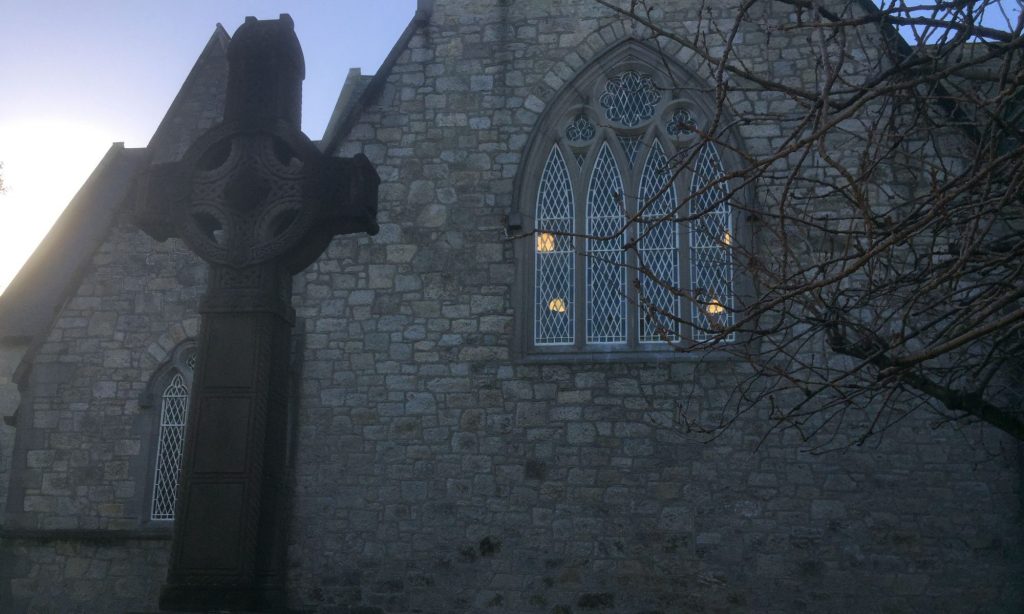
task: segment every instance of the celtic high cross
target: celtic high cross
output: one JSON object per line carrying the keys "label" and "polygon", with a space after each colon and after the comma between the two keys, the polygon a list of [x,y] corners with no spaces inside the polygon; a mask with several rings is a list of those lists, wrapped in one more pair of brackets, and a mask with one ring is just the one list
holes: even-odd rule
{"label": "celtic high cross", "polygon": [[208,286],[202,302],[198,360],[188,418],[177,502],[170,570],[159,601],[162,610],[278,610],[284,606],[284,501],[289,352],[294,313],[290,305],[292,276],[317,260],[335,234],[376,233],[377,173],[362,154],[349,159],[324,156],[300,130],[301,81],[304,77],[304,59],[290,16],[282,14],[278,20],[245,19],[228,46],[229,76],[223,121],[196,140],[180,162],[152,166],[142,177],[136,211],[138,226],[159,241],[176,236],[210,265]]}

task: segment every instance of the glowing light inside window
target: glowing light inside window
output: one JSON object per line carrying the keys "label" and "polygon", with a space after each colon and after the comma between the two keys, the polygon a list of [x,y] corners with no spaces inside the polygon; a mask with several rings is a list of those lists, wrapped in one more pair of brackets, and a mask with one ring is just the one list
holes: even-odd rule
{"label": "glowing light inside window", "polygon": [[[536,344],[553,345],[573,344],[575,337],[575,259],[574,242],[569,235],[574,229],[574,202],[569,171],[557,145],[552,147],[540,181],[536,210],[536,228],[548,229],[536,235],[534,306],[534,340]],[[556,297],[562,308],[556,309],[552,297]],[[566,237],[556,241],[556,236]]]}
{"label": "glowing light inside window", "polygon": [[554,251],[555,247],[555,236],[550,233],[546,233],[542,232],[537,234],[536,239],[536,248],[538,253],[549,253]]}
{"label": "glowing light inside window", "polygon": [[548,306],[549,310],[556,313],[565,313],[567,309],[566,301],[561,298],[554,298],[549,301]]}
{"label": "glowing light inside window", "polygon": [[[730,189],[725,177],[724,166],[714,142],[708,142],[701,149],[694,163],[691,193],[698,196],[690,200],[690,214],[696,218],[689,224],[690,252],[690,287],[697,300],[692,303],[692,317],[695,341],[708,341],[715,337],[715,331],[732,326],[734,319],[734,310],[731,206],[729,201]],[[719,340],[729,342],[735,341],[735,334],[731,332]]]}

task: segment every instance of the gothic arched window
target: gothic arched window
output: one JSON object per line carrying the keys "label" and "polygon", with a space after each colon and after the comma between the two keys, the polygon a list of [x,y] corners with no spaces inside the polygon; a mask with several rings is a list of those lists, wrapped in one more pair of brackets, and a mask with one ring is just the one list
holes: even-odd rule
{"label": "gothic arched window", "polygon": [[707,133],[714,114],[698,89],[642,54],[626,53],[583,72],[549,109],[531,146],[530,156],[543,160],[522,184],[523,214],[533,219],[534,235],[527,278],[533,283],[528,345],[536,352],[642,350],[661,350],[667,341],[706,341],[736,320],[732,252],[735,235],[723,143]]}
{"label": "gothic arched window", "polygon": [[193,372],[195,367],[196,355],[194,343],[187,341],[176,347],[169,360],[155,373],[148,390],[148,401],[157,412],[159,421],[156,436],[151,495],[149,502],[149,519],[156,521],[173,521],[180,473]]}

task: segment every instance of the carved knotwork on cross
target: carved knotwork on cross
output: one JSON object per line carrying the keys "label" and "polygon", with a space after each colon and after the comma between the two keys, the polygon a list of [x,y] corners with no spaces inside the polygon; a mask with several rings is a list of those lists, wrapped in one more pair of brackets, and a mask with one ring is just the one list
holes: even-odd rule
{"label": "carved knotwork on cross", "polygon": [[154,165],[141,178],[136,214],[137,225],[159,241],[178,236],[211,267],[208,288],[200,307],[202,321],[177,504],[171,565],[159,606],[172,610],[275,610],[283,607],[284,501],[288,364],[293,311],[290,306],[291,276],[316,260],[335,235],[360,232],[376,233],[377,174],[362,154],[346,160],[323,155],[299,129],[303,56],[290,18],[283,14],[279,20],[248,19],[236,32],[228,48],[229,81],[223,122],[200,137],[177,163]]}
{"label": "carved knotwork on cross", "polygon": [[137,224],[155,238],[181,237],[199,256],[212,264],[241,268],[278,260],[294,273],[304,269],[320,255],[334,235],[361,232],[376,234],[376,188],[379,180],[369,161],[361,154],[349,159],[324,156],[299,129],[299,107],[304,69],[302,54],[289,17],[283,14],[280,20],[257,20],[249,17],[236,33],[229,47],[230,75],[223,122],[200,137],[189,149],[180,162],[153,166],[143,178],[143,198],[137,210]]}

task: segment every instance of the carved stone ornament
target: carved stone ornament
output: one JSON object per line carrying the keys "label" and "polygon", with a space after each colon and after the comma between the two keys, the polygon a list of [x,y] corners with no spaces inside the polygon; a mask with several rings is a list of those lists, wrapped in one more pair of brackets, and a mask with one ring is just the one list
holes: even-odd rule
{"label": "carved stone ornament", "polygon": [[196,140],[180,163],[154,166],[142,179],[146,203],[157,203],[157,208],[143,209],[138,219],[140,226],[155,238],[179,237],[203,259],[213,264],[242,268],[277,260],[282,261],[292,273],[303,270],[321,254],[334,235],[366,231],[376,235],[376,188],[379,180],[369,161],[361,154],[349,159],[325,157],[303,134],[280,120],[258,128],[238,121],[220,125]]}
{"label": "carved stone ornament", "polygon": [[228,45],[229,79],[223,122],[197,139],[179,162],[152,166],[140,179],[136,223],[157,240],[180,236],[204,261],[239,268],[280,260],[294,273],[304,269],[320,255],[334,235],[358,232],[377,233],[376,212],[379,179],[369,160],[362,153],[350,158],[325,157],[300,130],[301,81],[304,77],[304,63],[291,18],[283,14],[279,20],[257,20],[249,16]]}

